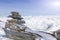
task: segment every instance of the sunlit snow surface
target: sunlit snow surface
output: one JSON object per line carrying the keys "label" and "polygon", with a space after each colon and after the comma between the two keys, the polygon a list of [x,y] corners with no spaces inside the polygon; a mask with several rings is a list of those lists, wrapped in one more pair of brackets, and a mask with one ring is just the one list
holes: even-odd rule
{"label": "sunlit snow surface", "polygon": [[[32,30],[35,31],[42,31],[50,33],[52,33],[52,32],[57,30],[60,29],[60,16],[24,16],[23,15],[24,19],[22,19],[26,21],[26,24],[24,24]],[[10,21],[11,18],[4,17],[0,17],[0,31],[0,35],[5,35],[4,31],[1,29],[2,28],[4,28],[5,24],[5,23],[7,20],[8,18]],[[43,40],[43,39],[42,38],[42,40]]]}
{"label": "sunlit snow surface", "polygon": [[26,21],[26,25],[30,28],[35,31],[40,31],[51,32],[55,31],[59,29],[60,29],[60,16],[28,16],[30,17],[25,16],[24,18],[26,18],[24,20]]}

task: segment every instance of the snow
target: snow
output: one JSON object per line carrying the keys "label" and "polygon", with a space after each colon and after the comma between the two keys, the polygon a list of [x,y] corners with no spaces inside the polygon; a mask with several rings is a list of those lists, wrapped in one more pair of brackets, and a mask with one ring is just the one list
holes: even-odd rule
{"label": "snow", "polygon": [[[26,24],[25,25],[31,29],[35,31],[42,31],[49,32],[49,33],[57,30],[60,29],[60,21],[59,23],[60,19],[60,16],[23,16],[25,21],[26,21]],[[11,18],[4,17],[0,17],[0,28],[4,28],[5,24],[5,22],[8,20],[6,19],[10,20]]]}
{"label": "snow", "polygon": [[[25,25],[34,31],[40,31],[51,32],[55,31],[59,29],[60,29],[60,21],[59,23],[60,19],[60,16],[22,16],[24,17],[23,21],[24,19],[26,23]],[[11,20],[13,18],[1,17],[0,18],[0,28],[4,28],[5,24],[5,23],[7,20]]]}
{"label": "snow", "polygon": [[60,21],[59,23],[60,19],[60,16],[28,16],[30,17],[25,16],[24,18],[26,19],[24,19],[26,22],[25,26],[26,25],[31,29],[35,31],[42,31],[49,32],[49,33],[57,30],[60,29]]}
{"label": "snow", "polygon": [[[31,30],[33,30],[33,31],[43,31],[43,32],[52,33],[52,32],[57,30],[60,29],[60,22],[59,21],[60,21],[60,16],[23,16],[24,18],[23,20],[25,20],[26,21],[26,24],[25,24],[27,27],[30,28]],[[11,20],[11,18],[7,18],[7,17],[0,17],[0,35],[5,35],[5,33],[4,30],[2,29],[3,28],[5,27],[5,23],[7,20]],[[46,40],[54,40],[54,39],[57,40],[50,35],[44,33],[37,33],[43,36],[44,39]],[[46,37],[46,38],[45,37]],[[49,38],[48,37],[49,37]],[[48,39],[47,38],[48,38]],[[42,40],[43,40],[43,39]]]}
{"label": "snow", "polygon": [[44,40],[56,40],[56,38],[55,38],[49,34],[48,34],[44,32],[40,32],[42,31],[38,32],[34,32],[37,34],[41,35]]}

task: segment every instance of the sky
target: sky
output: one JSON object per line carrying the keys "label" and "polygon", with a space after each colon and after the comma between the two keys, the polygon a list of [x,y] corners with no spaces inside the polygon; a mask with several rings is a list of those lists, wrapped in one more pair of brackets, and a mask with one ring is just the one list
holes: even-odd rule
{"label": "sky", "polygon": [[60,15],[60,0],[0,0],[0,16],[5,16],[9,15],[11,11],[16,11],[20,13],[21,15],[26,16],[34,16],[47,15]]}

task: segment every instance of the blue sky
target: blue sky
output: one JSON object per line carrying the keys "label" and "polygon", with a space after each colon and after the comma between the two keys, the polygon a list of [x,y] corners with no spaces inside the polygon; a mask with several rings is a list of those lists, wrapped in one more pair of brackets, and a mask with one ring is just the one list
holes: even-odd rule
{"label": "blue sky", "polygon": [[60,15],[60,0],[0,0],[0,16],[5,16],[9,15],[11,11],[16,11],[20,13],[21,15],[28,16],[34,16],[47,15]]}

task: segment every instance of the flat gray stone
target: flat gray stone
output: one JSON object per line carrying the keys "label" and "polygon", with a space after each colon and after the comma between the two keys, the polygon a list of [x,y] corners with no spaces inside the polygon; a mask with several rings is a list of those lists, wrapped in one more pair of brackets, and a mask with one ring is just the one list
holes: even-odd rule
{"label": "flat gray stone", "polygon": [[36,36],[32,34],[34,33],[26,32],[17,32],[17,31],[4,29],[5,33],[6,31],[6,36],[9,38],[16,40],[35,40],[35,38]]}

